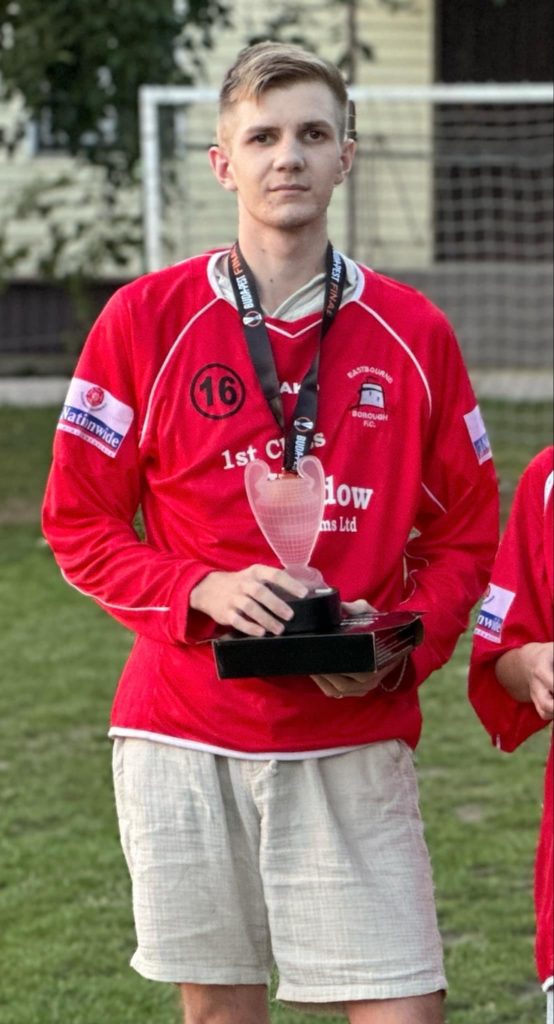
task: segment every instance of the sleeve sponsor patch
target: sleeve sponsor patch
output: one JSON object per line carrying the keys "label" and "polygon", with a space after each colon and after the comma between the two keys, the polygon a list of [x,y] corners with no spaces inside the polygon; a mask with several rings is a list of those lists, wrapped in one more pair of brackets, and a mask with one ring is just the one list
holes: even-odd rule
{"label": "sleeve sponsor patch", "polygon": [[134,414],[133,409],[116,398],[111,393],[94,383],[75,377],[71,382],[59,420],[57,429],[70,433],[81,438],[96,447],[105,454],[112,458],[116,456],[133,420]]}
{"label": "sleeve sponsor patch", "polygon": [[493,457],[488,436],[479,406],[477,405],[472,411],[464,416],[465,423],[479,463],[482,464]]}
{"label": "sleeve sponsor patch", "polygon": [[504,622],[516,593],[491,583],[487,590],[480,609],[474,633],[494,643],[500,643]]}

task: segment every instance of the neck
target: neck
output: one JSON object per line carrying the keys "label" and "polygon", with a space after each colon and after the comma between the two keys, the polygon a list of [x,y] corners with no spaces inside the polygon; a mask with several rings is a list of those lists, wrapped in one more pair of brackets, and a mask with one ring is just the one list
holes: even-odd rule
{"label": "neck", "polygon": [[255,239],[243,237],[239,230],[239,243],[241,251],[255,278],[261,303],[270,313],[295,292],[314,277],[325,270],[325,254],[328,241],[326,231],[321,232],[314,238],[313,230],[305,239],[297,236],[266,239],[261,235]]}

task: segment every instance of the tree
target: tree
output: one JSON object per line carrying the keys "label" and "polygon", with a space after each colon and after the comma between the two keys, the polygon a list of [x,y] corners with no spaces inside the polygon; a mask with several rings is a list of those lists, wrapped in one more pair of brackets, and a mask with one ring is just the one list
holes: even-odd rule
{"label": "tree", "polygon": [[[204,56],[212,44],[215,27],[229,24],[230,0],[101,0],[0,0],[0,101],[21,99],[10,124],[0,136],[0,145],[9,156],[15,154],[32,118],[39,138],[95,168],[93,187],[108,230],[90,233],[84,209],[87,204],[86,192],[62,176],[41,182],[34,181],[11,199],[11,216],[41,216],[51,238],[37,272],[65,277],[64,254],[72,250],[72,266],[89,274],[108,256],[122,266],[140,239],[138,211],[121,204],[121,186],[136,186],[139,153],[137,96],[142,83],[192,83],[202,71]],[[9,272],[26,256],[26,249],[9,245],[9,211],[5,211],[4,225],[0,224],[0,276]],[[70,207],[65,218],[58,215],[63,201]]]}
{"label": "tree", "polygon": [[229,8],[226,0],[105,0],[101,3],[79,0],[0,0],[0,74],[5,98],[17,93],[23,97],[27,113],[39,122],[47,120],[51,140],[71,153],[105,166],[113,178],[123,180],[132,173],[138,157],[137,92],[141,83],[191,83],[202,68],[202,52],[211,47],[214,25],[229,24]]}

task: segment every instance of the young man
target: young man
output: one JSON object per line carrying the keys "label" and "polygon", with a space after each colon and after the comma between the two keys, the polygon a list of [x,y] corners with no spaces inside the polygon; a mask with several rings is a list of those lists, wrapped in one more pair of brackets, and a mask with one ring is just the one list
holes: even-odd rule
{"label": "young man", "polygon": [[[510,516],[497,556],[490,585],[482,605],[475,630],[469,681],[470,698],[481,720],[500,749],[512,752],[532,734],[550,725],[554,717],[554,510],[553,493],[554,471],[554,448],[550,446],[537,455],[528,466],[518,486]],[[543,811],[535,870],[536,946],[537,971],[547,997],[547,1024],[554,1024],[554,827],[554,748],[551,740],[545,778]]]}
{"label": "young man", "polygon": [[[453,333],[441,313],[416,292],[357,265],[331,248],[327,234],[327,209],[334,189],[349,174],[355,148],[345,131],[347,95],[337,68],[296,47],[267,43],[243,50],[225,79],[211,164],[219,183],[238,198],[238,247],[206,254],[134,282],[115,294],[89,335],[61,416],[44,510],[44,530],[67,579],[139,635],[118,687],[112,713],[115,784],[122,840],[132,877],[138,947],[131,964],[146,977],[180,984],[187,1024],[261,1024],[268,1021],[267,986],[273,961],[280,970],[279,997],[300,1007],[345,1013],[352,1024],[440,1024],[446,982],[412,760],[421,725],[417,688],[450,655],[487,580],[496,545],[496,483],[485,431]],[[244,490],[245,465],[260,456],[278,473],[307,432],[325,473],[325,516],[311,561],[347,603],[425,612],[425,643],[408,659],[376,674],[217,679],[209,639],[232,626],[253,637],[280,633],[291,612],[273,585],[301,598],[307,591],[279,566],[256,524]],[[269,349],[271,387],[252,362]],[[141,544],[132,526],[138,505],[142,509],[147,539]]]}

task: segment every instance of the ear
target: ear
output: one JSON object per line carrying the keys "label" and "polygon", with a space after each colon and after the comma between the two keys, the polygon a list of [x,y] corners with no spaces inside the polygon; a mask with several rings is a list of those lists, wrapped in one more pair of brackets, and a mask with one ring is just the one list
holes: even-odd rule
{"label": "ear", "polygon": [[346,139],[342,144],[339,160],[340,160],[340,165],[335,178],[335,185],[342,183],[345,179],[350,171],[353,163],[356,147],[356,142],[352,139]]}
{"label": "ear", "polygon": [[218,145],[212,145],[208,152],[209,159],[212,170],[217,180],[222,187],[229,191],[235,191],[237,190],[232,173],[230,159],[222,148]]}

